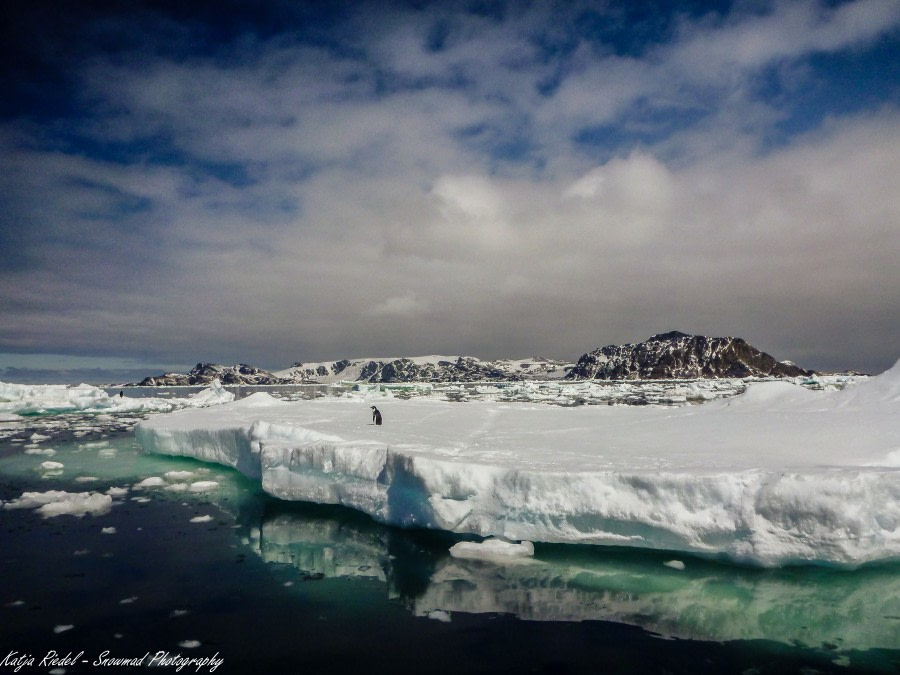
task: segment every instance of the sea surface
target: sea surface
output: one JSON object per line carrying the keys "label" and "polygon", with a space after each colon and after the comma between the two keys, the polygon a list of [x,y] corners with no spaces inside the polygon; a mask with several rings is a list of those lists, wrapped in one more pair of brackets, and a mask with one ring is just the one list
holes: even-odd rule
{"label": "sea surface", "polygon": [[[380,526],[362,514],[338,507],[282,502],[267,496],[233,470],[188,459],[144,455],[134,439],[134,416],[72,414],[28,417],[5,425],[0,443],[0,672],[45,673],[134,672],[154,665],[164,672],[417,673],[887,673],[900,672],[900,565],[875,565],[852,571],[810,566],[764,570],[678,554],[587,546],[537,545],[534,559],[502,564],[451,558],[448,550],[461,536]],[[82,515],[47,515],[37,508],[17,508],[26,492],[112,493],[110,506]]]}

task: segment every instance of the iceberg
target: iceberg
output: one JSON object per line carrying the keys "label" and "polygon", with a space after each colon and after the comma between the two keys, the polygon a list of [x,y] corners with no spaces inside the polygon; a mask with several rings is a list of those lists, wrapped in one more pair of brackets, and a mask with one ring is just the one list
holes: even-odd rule
{"label": "iceberg", "polygon": [[266,492],[280,499],[344,505],[368,514],[377,521],[395,526],[428,528],[515,541],[618,545],[675,551],[762,566],[814,563],[854,567],[870,562],[900,559],[900,362],[886,373],[838,390],[811,390],[784,381],[752,383],[741,395],[686,407],[553,406],[537,403],[380,398],[385,425],[371,425],[369,404],[377,392],[289,403],[258,393],[239,401],[204,409],[184,409],[139,422],[135,434],[146,452],[191,457],[232,467],[260,483]]}

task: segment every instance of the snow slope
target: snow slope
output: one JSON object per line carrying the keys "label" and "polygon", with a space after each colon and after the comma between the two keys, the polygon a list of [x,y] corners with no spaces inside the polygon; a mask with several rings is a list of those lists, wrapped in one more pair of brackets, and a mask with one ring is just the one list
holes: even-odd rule
{"label": "snow slope", "polygon": [[[838,391],[810,391],[786,382],[756,383],[740,396],[682,408],[585,407],[565,408],[535,404],[480,402],[458,404],[429,399],[395,400],[371,391],[348,397],[286,403],[261,394],[214,408],[178,411],[139,423],[136,436],[148,452],[190,456],[231,466],[260,481],[266,492],[283,499],[340,504],[364,511],[380,522],[406,527],[426,527],[516,540],[625,545],[725,556],[733,560],[769,566],[808,561],[853,566],[900,557],[900,363],[887,373]],[[371,426],[369,405],[375,402],[384,414],[385,426]]]}

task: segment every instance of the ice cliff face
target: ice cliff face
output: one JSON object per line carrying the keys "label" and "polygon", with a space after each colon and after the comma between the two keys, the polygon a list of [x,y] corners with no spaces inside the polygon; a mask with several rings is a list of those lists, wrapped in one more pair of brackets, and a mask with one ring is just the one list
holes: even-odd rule
{"label": "ice cliff face", "polygon": [[612,345],[594,350],[582,356],[566,379],[628,380],[765,377],[791,377],[812,375],[812,371],[804,370],[791,363],[778,361],[771,356],[753,347],[741,338],[694,336],[675,331],[657,335],[639,344]]}

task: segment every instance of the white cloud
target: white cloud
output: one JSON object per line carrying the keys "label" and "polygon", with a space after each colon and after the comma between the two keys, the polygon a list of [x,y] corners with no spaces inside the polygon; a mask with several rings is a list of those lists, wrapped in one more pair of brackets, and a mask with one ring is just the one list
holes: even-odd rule
{"label": "white cloud", "polygon": [[427,303],[419,300],[414,293],[410,292],[401,296],[396,296],[390,297],[370,308],[366,313],[370,315],[380,317],[399,317],[408,318],[417,316],[423,314],[428,308]]}

